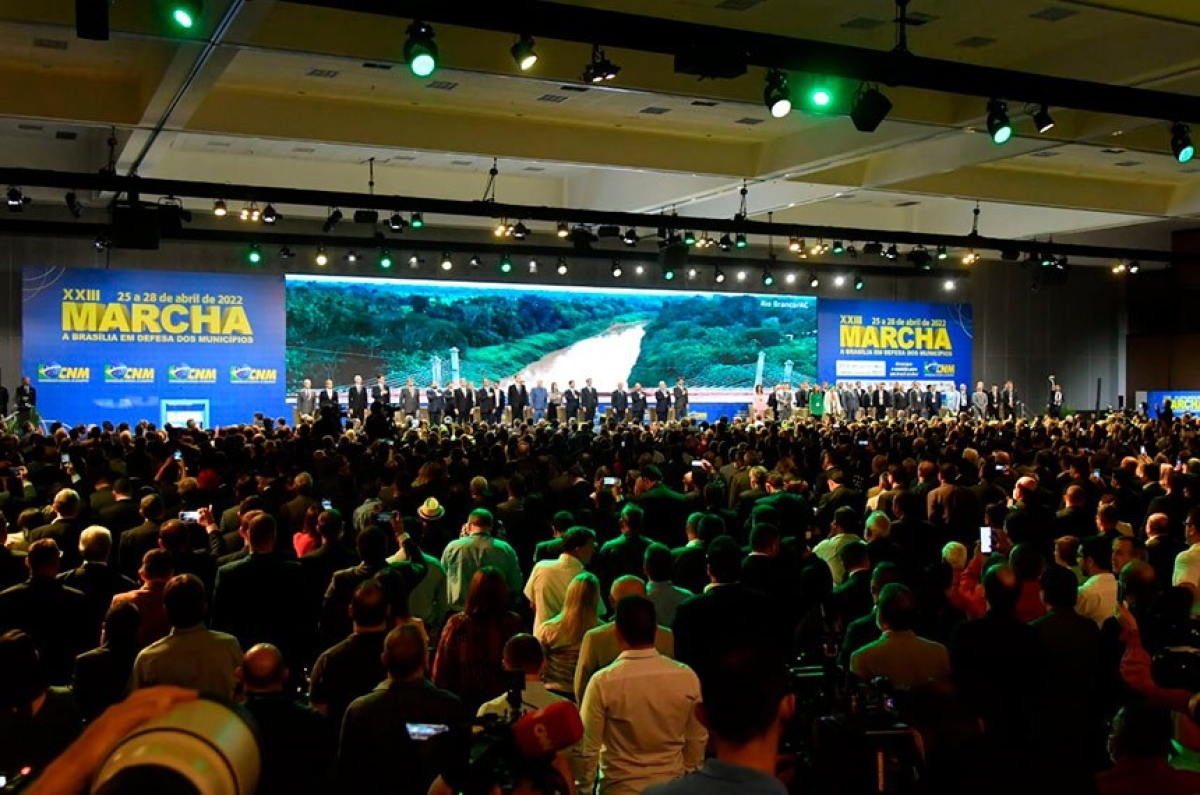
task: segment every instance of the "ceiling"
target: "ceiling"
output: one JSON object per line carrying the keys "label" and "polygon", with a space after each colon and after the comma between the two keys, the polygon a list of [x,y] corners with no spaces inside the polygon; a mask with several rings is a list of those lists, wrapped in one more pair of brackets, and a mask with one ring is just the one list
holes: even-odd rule
{"label": "ceiling", "polygon": [[[793,114],[773,120],[762,102],[762,69],[733,80],[705,81],[674,73],[670,57],[609,48],[606,55],[623,68],[617,79],[598,88],[580,82],[588,46],[538,39],[539,65],[531,75],[519,74],[508,54],[510,34],[436,25],[442,63],[431,78],[416,79],[400,61],[407,20],[270,0],[208,0],[196,30],[185,40],[157,17],[158,2],[118,0],[111,5],[112,39],[100,43],[75,38],[73,0],[0,4],[0,165],[94,171],[107,163],[112,132],[117,170],[152,177],[352,191],[367,191],[368,161],[375,161],[375,192],[479,200],[494,160],[499,170],[495,196],[506,203],[727,217],[736,212],[744,180],[750,216],[779,222],[965,235],[978,201],[981,233],[990,236],[1085,241],[1098,230],[1126,229],[1139,245],[1167,248],[1170,230],[1191,225],[1200,214],[1200,163],[1181,167],[1169,152],[1169,124],[1052,108],[1058,126],[1041,136],[1021,117],[1013,141],[1000,148],[981,132],[986,109],[980,99],[884,86],[895,108],[876,133],[858,133],[847,118]],[[1191,0],[1011,0],[998,6],[957,0],[911,0],[909,48],[920,56],[1189,94],[1200,94],[1200,5]],[[795,0],[563,0],[559,3],[886,50],[894,45],[893,4],[885,0],[806,0],[799,14]],[[34,198],[61,204],[61,197],[32,191]]]}

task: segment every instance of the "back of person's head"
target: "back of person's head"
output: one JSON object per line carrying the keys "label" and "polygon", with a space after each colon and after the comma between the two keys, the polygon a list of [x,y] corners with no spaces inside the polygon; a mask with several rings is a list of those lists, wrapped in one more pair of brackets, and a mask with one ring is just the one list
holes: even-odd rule
{"label": "back of person's head", "polygon": [[108,561],[112,544],[112,535],[108,529],[99,525],[92,525],[82,531],[79,541],[79,549],[82,559],[87,562],[104,563]]}
{"label": "back of person's head", "polygon": [[781,540],[781,534],[777,525],[765,524],[755,524],[750,534],[750,543],[752,551],[760,553],[769,553],[778,546]]}
{"label": "back of person's head", "polygon": [[1119,521],[1119,512],[1116,506],[1110,503],[1100,506],[1097,512],[1097,519],[1098,525],[1106,531],[1114,530],[1117,526]]}
{"label": "back of person's head", "polygon": [[659,483],[664,479],[661,470],[655,465],[651,464],[643,468],[640,473],[642,478],[653,483]]}
{"label": "back of person's head", "polygon": [[1036,581],[1040,576],[1044,567],[1044,561],[1040,552],[1032,543],[1024,542],[1014,546],[1010,554],[1009,561],[1019,581],[1023,582],[1030,581]]}
{"label": "back of person's head", "polygon": [[855,509],[848,506],[844,506],[837,509],[833,515],[833,523],[838,527],[840,531],[847,533],[854,533],[857,528],[858,514]]}
{"label": "back of person's head", "polygon": [[489,510],[482,508],[478,508],[471,511],[468,517],[468,525],[481,531],[490,533],[493,527],[493,515]]}
{"label": "back of person's head", "polygon": [[[325,543],[334,543],[340,539],[343,531],[343,519],[340,511],[331,508],[321,511],[317,518],[317,531]],[[416,522],[407,527],[419,526]]]}
{"label": "back of person's head", "polygon": [[886,585],[893,583],[899,582],[901,577],[901,568],[888,560],[880,563],[873,568],[871,575],[870,586],[872,593],[878,596]]}
{"label": "back of person's head", "polygon": [[868,567],[869,563],[868,545],[861,541],[853,541],[844,545],[838,552],[838,557],[844,568],[848,572]]}
{"label": "back of person's head", "polygon": [[1018,582],[1015,573],[1009,564],[1000,564],[989,567],[984,575],[983,580],[984,593],[991,612],[1001,615],[1011,616],[1015,610],[1019,595]]}
{"label": "back of person's head", "polygon": [[673,575],[673,557],[669,548],[662,543],[655,543],[647,547],[643,561],[645,575],[650,582],[663,582],[671,580]]}
{"label": "back of person's head", "polygon": [[891,521],[887,514],[882,511],[876,510],[869,515],[865,522],[865,529],[866,535],[869,540],[887,539],[890,535],[891,529]]}
{"label": "back of person's head", "polygon": [[1008,507],[1002,503],[992,503],[987,506],[985,510],[985,520],[989,527],[998,528],[1003,527],[1004,523],[1009,511]]}
{"label": "back of person's head", "polygon": [[163,549],[151,549],[144,554],[139,573],[145,581],[158,581],[170,579],[174,572],[174,565],[170,553]]}
{"label": "back of person's head", "polygon": [[1082,487],[1077,485],[1073,485],[1068,487],[1064,496],[1066,505],[1072,508],[1085,508],[1087,501],[1087,497],[1086,493]]}
{"label": "back of person's head", "polygon": [[354,625],[360,628],[374,628],[384,625],[387,621],[389,604],[386,598],[382,587],[373,580],[366,580],[357,587],[353,595],[350,610],[350,615]]}
{"label": "back of person's head", "polygon": [[610,598],[611,604],[615,606],[623,598],[634,595],[645,596],[647,592],[645,582],[640,578],[634,575],[624,575],[615,579],[610,589]]}
{"label": "back of person's head", "polygon": [[900,583],[890,583],[882,587],[878,601],[878,622],[880,627],[896,631],[904,631],[911,630],[915,626],[917,615],[917,604],[915,596],[908,587]]}
{"label": "back of person's head", "polygon": [[1091,536],[1081,541],[1080,554],[1080,560],[1091,560],[1093,566],[1103,572],[1110,572],[1112,567],[1111,556],[1111,542],[1102,536]]}
{"label": "back of person's head", "polygon": [[496,566],[483,566],[472,577],[464,603],[463,612],[469,616],[502,613],[509,608],[510,595],[504,575]]}
{"label": "back of person's head", "polygon": [[207,594],[203,582],[194,574],[183,574],[172,577],[165,586],[163,604],[169,623],[176,628],[186,628],[198,625],[204,620],[207,610]]}
{"label": "back of person's head", "polygon": [[569,511],[556,511],[551,521],[551,528],[560,535],[564,534],[573,526],[575,522],[573,514]]}
{"label": "back of person's head", "polygon": [[427,664],[428,652],[428,639],[420,627],[411,623],[405,623],[393,628],[388,634],[385,640],[383,659],[384,666],[391,678],[395,680],[406,680],[423,675]]}
{"label": "back of person's head", "polygon": [[1171,751],[1174,732],[1174,724],[1170,709],[1135,699],[1120,709],[1114,718],[1112,732],[1109,742],[1109,752],[1114,759],[1119,759],[1127,756],[1166,759]]}
{"label": "back of person's head", "polygon": [[73,489],[61,489],[55,496],[53,502],[53,506],[56,512],[64,518],[73,518],[79,513],[81,506],[81,498],[77,491]]}
{"label": "back of person's head", "polygon": [[946,544],[942,550],[942,559],[948,563],[953,569],[958,570],[965,568],[967,562],[968,552],[965,546],[961,542],[951,541]]}
{"label": "back of person's head", "polygon": [[714,737],[735,747],[741,747],[768,734],[780,718],[789,719],[794,708],[794,699],[789,696],[789,681],[784,659],[765,644],[740,642],[731,646],[724,644],[718,645],[719,651],[700,673],[702,703],[700,716]]}
{"label": "back of person's head", "polygon": [[707,565],[710,576],[714,582],[726,584],[736,582],[740,575],[742,556],[741,548],[732,537],[725,535],[716,538],[710,543],[706,551]]}
{"label": "back of person's head", "polygon": [[288,675],[288,671],[282,654],[278,647],[268,643],[260,643],[253,646],[244,654],[241,665],[237,668],[237,675],[247,692],[277,691],[283,688]]}
{"label": "back of person's head", "polygon": [[1142,560],[1135,559],[1126,564],[1119,574],[1119,580],[1125,597],[1132,601],[1136,601],[1152,597],[1158,592],[1158,583],[1153,566]]}
{"label": "back of person's head", "polygon": [[162,497],[157,494],[151,494],[143,497],[139,504],[139,508],[141,516],[149,521],[156,522],[161,521],[164,513],[164,505]]}
{"label": "back of person's head", "polygon": [[1056,565],[1048,568],[1041,575],[1040,584],[1043,602],[1051,609],[1063,611],[1074,610],[1078,596],[1078,580],[1074,572],[1064,567]]}
{"label": "back of person's head", "polygon": [[542,670],[544,662],[544,652],[541,642],[531,634],[525,633],[519,633],[510,638],[505,644],[502,657],[503,665],[506,670],[522,672],[529,676],[538,675]]}
{"label": "back of person's head", "polygon": [[595,533],[592,529],[582,526],[573,526],[561,536],[563,552],[574,554],[578,553],[590,544],[594,544],[595,540]]}
{"label": "back of person's head", "polygon": [[724,520],[717,514],[706,513],[701,516],[697,523],[696,530],[696,537],[706,544],[710,543],[712,540],[725,533],[725,527]]}
{"label": "back of person's head", "polygon": [[20,630],[11,630],[0,635],[0,671],[5,672],[0,678],[0,711],[27,711],[32,702],[46,691],[48,683],[33,637]]}
{"label": "back of person's head", "polygon": [[26,558],[26,564],[31,574],[36,577],[54,577],[58,572],[60,567],[62,554],[54,538],[42,538],[30,545]]}
{"label": "back of person's head", "polygon": [[277,529],[274,517],[263,511],[252,518],[247,529],[247,539],[251,551],[255,553],[269,553],[274,551],[276,540]]}
{"label": "back of person's head", "polygon": [[124,601],[109,608],[104,619],[104,636],[107,644],[116,647],[132,647],[136,641],[136,637],[141,621],[140,611],[132,602]]}
{"label": "back of person's head", "polygon": [[178,519],[172,519],[161,524],[159,536],[161,547],[166,551],[177,554],[185,552],[190,549],[189,533],[186,525]]}
{"label": "back of person's head", "polygon": [[358,535],[356,541],[356,546],[359,556],[365,565],[381,567],[387,558],[387,536],[383,529],[374,524],[362,530]]}
{"label": "back of person's head", "polygon": [[642,532],[644,524],[644,510],[639,506],[632,503],[627,503],[621,512],[621,523],[624,529],[631,535],[638,535]]}
{"label": "back of person's head", "polygon": [[657,630],[657,618],[654,603],[644,596],[626,596],[617,603],[615,621],[617,634],[630,646],[636,648],[652,646],[654,644]]}

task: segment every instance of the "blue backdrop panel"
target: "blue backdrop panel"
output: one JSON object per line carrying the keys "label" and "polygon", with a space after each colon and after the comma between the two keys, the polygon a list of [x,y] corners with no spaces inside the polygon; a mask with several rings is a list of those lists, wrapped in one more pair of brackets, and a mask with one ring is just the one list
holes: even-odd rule
{"label": "blue backdrop panel", "polygon": [[1161,391],[1149,391],[1147,396],[1151,417],[1156,416],[1155,411],[1162,408],[1164,399],[1170,399],[1172,403],[1172,411],[1177,416],[1184,413],[1200,414],[1200,391],[1190,390],[1165,390]]}
{"label": "blue backdrop panel", "polygon": [[282,276],[172,272],[47,268],[26,268],[23,274],[23,368],[38,390],[38,410],[45,420],[73,423],[107,420],[135,423],[143,419],[160,423],[169,418],[198,417],[215,426],[250,420],[257,410],[276,416],[284,409],[285,294]]}
{"label": "blue backdrop panel", "polygon": [[862,381],[865,385],[882,381],[908,383],[915,381],[945,385],[967,383],[971,388],[972,340],[972,313],[970,304],[952,304],[823,299],[818,306],[818,370],[820,381]]}

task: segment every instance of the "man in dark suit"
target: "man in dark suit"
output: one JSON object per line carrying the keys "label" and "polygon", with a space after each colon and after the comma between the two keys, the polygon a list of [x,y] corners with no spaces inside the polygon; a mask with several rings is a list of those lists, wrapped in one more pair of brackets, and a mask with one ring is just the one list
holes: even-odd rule
{"label": "man in dark suit", "polygon": [[511,409],[511,415],[513,423],[520,423],[524,418],[526,409],[529,405],[529,396],[528,391],[524,383],[522,376],[516,375],[513,383],[509,385],[507,392],[508,404]]}
{"label": "man in dark suit", "polygon": [[247,529],[247,540],[250,554],[240,560],[225,565],[218,570],[212,601],[212,629],[232,634],[245,649],[263,641],[278,646],[289,660],[295,659],[297,672],[313,651],[315,607],[308,600],[302,571],[298,563],[286,560],[276,552],[276,523],[272,516],[263,512],[252,519]]}
{"label": "man in dark suit", "polygon": [[385,416],[390,417],[392,412],[391,395],[390,387],[386,381],[384,374],[381,373],[377,375],[377,380],[371,389],[371,401],[372,411],[381,410]]}
{"label": "man in dark suit", "polygon": [[363,383],[361,375],[355,375],[353,384],[348,391],[348,402],[347,404],[349,416],[352,420],[362,421],[364,419],[366,410],[368,406],[368,398],[369,394]]}
{"label": "man in dark suit", "polygon": [[677,420],[682,420],[687,418],[689,409],[689,392],[683,377],[679,377],[675,386],[672,392],[672,398],[675,411],[675,416]]}
{"label": "man in dark suit", "polygon": [[780,531],[776,526],[758,522],[750,532],[750,553],[743,559],[739,582],[766,595],[776,612],[779,631],[789,633],[795,629],[796,585],[794,573],[786,570],[782,556],[782,540]]}
{"label": "man in dark suit", "polygon": [[430,425],[435,426],[441,423],[444,410],[444,405],[443,394],[436,381],[431,383],[426,395]]}
{"label": "man in dark suit", "polygon": [[469,383],[464,380],[460,380],[453,391],[453,400],[456,420],[460,423],[466,423],[471,421],[471,412],[474,406],[474,392]]}
{"label": "man in dark suit", "polygon": [[136,641],[141,618],[137,609],[131,602],[122,602],[107,610],[103,618],[104,644],[79,655],[75,660],[71,686],[85,721],[94,720],[108,707],[124,699],[128,690],[130,677],[139,648]]}
{"label": "man in dark suit", "polygon": [[1026,476],[1018,480],[1013,493],[1015,503],[1004,523],[1004,529],[1014,545],[1021,543],[1033,543],[1045,560],[1053,560],[1054,534],[1054,515],[1040,500],[1038,494],[1038,481],[1034,478]]}
{"label": "man in dark suit", "polygon": [[1173,539],[1181,540],[1185,537],[1184,526],[1189,506],[1184,493],[1187,478],[1185,474],[1171,468],[1160,477],[1160,484],[1163,489],[1163,493],[1150,499],[1143,524],[1153,515],[1161,513],[1168,517],[1168,528]]}
{"label": "man in dark suit", "polygon": [[720,522],[707,514],[697,512],[689,516],[685,528],[687,543],[683,546],[672,549],[673,566],[672,571],[672,582],[696,594],[701,593],[710,581],[707,568],[706,548],[709,541],[719,534]]}
{"label": "man in dark suit", "polygon": [[602,592],[607,592],[614,580],[623,575],[641,576],[643,572],[645,550],[655,541],[643,536],[644,522],[644,511],[639,505],[629,503],[622,510],[620,520],[621,536],[606,542],[595,555],[592,561],[593,569],[600,580]]}
{"label": "man in dark suit", "polygon": [[765,483],[766,495],[757,501],[757,506],[767,506],[775,510],[779,517],[779,527],[787,529],[788,534],[800,538],[805,538],[812,521],[813,514],[808,502],[801,496],[788,491],[783,476],[777,472],[772,472],[767,475]]}
{"label": "man in dark suit", "polygon": [[312,384],[311,380],[306,378],[303,381],[302,387],[297,394],[296,403],[296,410],[298,415],[302,417],[306,416],[311,417],[315,416],[317,407],[317,394],[312,388]]}
{"label": "man in dark suit", "polygon": [[629,402],[624,382],[620,382],[610,395],[610,403],[612,410],[613,418],[618,422],[624,422],[627,417]]}
{"label": "man in dark suit", "polygon": [[300,472],[292,480],[288,487],[289,491],[294,497],[281,505],[278,511],[281,527],[289,537],[302,529],[304,518],[311,507],[319,503],[313,493],[313,478],[308,472]]}
{"label": "man in dark suit", "polygon": [[492,387],[490,378],[485,377],[480,388],[476,391],[475,400],[476,404],[480,411],[481,420],[489,422],[493,421],[498,402],[496,390]]}
{"label": "man in dark suit", "polygon": [[[1064,496],[1065,506],[1055,515],[1054,530],[1054,537],[1069,535],[1082,539],[1097,533],[1096,514],[1088,509],[1086,492],[1081,486],[1073,485],[1068,487]],[[1115,507],[1112,512],[1115,520]]]}
{"label": "man in dark suit", "polygon": [[87,515],[91,517],[97,517],[102,509],[112,504],[114,500],[112,489],[112,476],[107,473],[100,473],[93,484],[93,489],[88,498],[88,506]]}
{"label": "man in dark suit", "polygon": [[729,528],[734,535],[740,534],[757,502],[767,496],[766,484],[769,474],[767,468],[760,466],[754,466],[749,469],[749,488],[740,492],[737,497],[735,508],[737,516],[737,528]]}
{"label": "man in dark suit", "polygon": [[871,402],[871,406],[874,410],[876,419],[881,420],[885,419],[889,408],[891,407],[891,394],[881,382],[872,393]]}
{"label": "man in dark suit", "polygon": [[1014,382],[1008,381],[1005,384],[1000,397],[1000,420],[1008,420],[1014,418],[1016,405]]}
{"label": "man in dark suit", "polygon": [[871,588],[871,570],[867,544],[861,541],[852,541],[841,548],[838,553],[845,572],[844,581],[834,588],[831,597],[831,608],[840,621],[840,626],[845,627],[857,619],[871,612],[875,603]]}
{"label": "man in dark suit", "polygon": [[29,376],[23,376],[21,384],[15,389],[15,410],[18,424],[23,424],[31,419],[31,415],[37,404],[37,391],[31,384]]}
{"label": "man in dark suit", "polygon": [[573,380],[569,380],[567,388],[562,394],[565,413],[568,423],[573,423],[577,418],[580,406],[580,397]]}
{"label": "man in dark suit", "polygon": [[340,433],[342,425],[341,420],[342,411],[339,394],[335,388],[332,379],[327,379],[324,388],[318,395],[318,409],[320,416],[319,425],[326,430],[324,432]]}
{"label": "man in dark suit", "polygon": [[78,548],[79,541],[84,525],[81,519],[82,503],[79,493],[72,489],[62,489],[55,494],[51,509],[54,517],[52,521],[31,531],[29,538],[31,542],[46,538],[54,539],[63,553],[63,567],[73,567],[79,564],[80,560]]}
{"label": "man in dark suit", "polygon": [[[190,546],[188,525],[174,518],[162,524],[159,533],[159,547],[171,554],[172,570],[176,575],[191,574],[197,577],[204,584],[206,593],[211,593],[214,586],[217,566],[215,559],[206,552],[198,552]],[[202,514],[208,512],[209,508],[201,508]],[[203,514],[200,520],[203,526],[205,521]],[[211,513],[208,513],[208,521],[211,522]]]}
{"label": "man in dark suit", "polygon": [[57,579],[65,585],[83,593],[88,603],[89,637],[96,639],[100,637],[101,626],[115,594],[136,590],[139,586],[137,582],[122,575],[109,565],[113,537],[105,527],[92,526],[85,529],[78,540],[82,562],[79,567],[59,574]]}
{"label": "man in dark suit", "polygon": [[56,580],[61,558],[56,541],[51,537],[33,542],[25,558],[30,578],[24,583],[13,586],[0,593],[0,634],[15,629],[22,630],[32,638],[37,648],[49,685],[67,685],[70,680],[76,656],[92,647],[98,638],[89,638],[89,613],[87,599],[81,592]]}
{"label": "man in dark suit", "polygon": [[818,510],[816,516],[816,523],[819,530],[824,531],[829,527],[838,508],[849,507],[855,510],[859,516],[863,513],[865,506],[865,496],[844,484],[844,473],[839,469],[834,468],[826,471],[824,475],[828,486],[828,492],[818,501]]}
{"label": "man in dark suit", "polygon": [[418,415],[420,403],[420,392],[415,386],[415,381],[411,377],[406,380],[405,385],[400,389],[398,403],[398,407],[401,413],[403,419],[407,420]]}
{"label": "man in dark suit", "polygon": [[459,404],[456,395],[456,389],[448,382],[445,387],[441,390],[441,396],[442,416],[444,420],[452,422],[461,419],[458,409]]}
{"label": "man in dark suit", "polygon": [[773,608],[766,595],[741,582],[742,551],[736,541],[729,536],[720,536],[712,541],[707,550],[708,569],[713,588],[684,600],[678,607],[672,627],[675,637],[676,659],[690,666],[702,677],[716,651],[711,642],[712,633],[719,627],[722,637],[734,640],[760,643],[770,649],[781,641],[770,613]]}
{"label": "man in dark suit", "polygon": [[598,391],[594,388],[591,377],[585,380],[585,385],[580,392],[580,400],[584,415],[584,419],[588,424],[593,424],[598,406]]}
{"label": "man in dark suit", "polygon": [[99,523],[108,529],[112,534],[114,547],[119,546],[120,539],[123,533],[140,524],[143,520],[140,513],[138,500],[134,497],[129,480],[123,477],[119,477],[114,480],[112,490],[113,502],[100,510],[98,517]]}
{"label": "man in dark suit", "polygon": [[164,517],[164,509],[162,497],[154,493],[141,498],[139,509],[143,522],[139,525],[124,532],[120,537],[117,556],[117,565],[121,573],[131,579],[136,578],[145,553],[158,547],[160,526]]}
{"label": "man in dark suit", "polygon": [[671,394],[665,382],[660,381],[659,385],[655,392],[655,416],[658,422],[666,422],[671,405]]}
{"label": "man in dark suit", "polygon": [[351,623],[349,611],[354,592],[360,584],[372,578],[387,565],[387,533],[377,524],[358,533],[356,545],[361,564],[334,572],[325,593],[321,607],[319,629],[322,648],[327,648],[339,642],[351,632]]}
{"label": "man in dark suit", "polygon": [[631,416],[631,421],[640,426],[644,423],[645,413],[647,409],[648,401],[646,394],[640,383],[635,383],[633,388],[629,396]]}
{"label": "man in dark suit", "polygon": [[684,542],[685,503],[684,496],[663,482],[662,471],[656,465],[648,465],[642,469],[633,500],[644,511],[644,527],[656,538],[670,546]]}

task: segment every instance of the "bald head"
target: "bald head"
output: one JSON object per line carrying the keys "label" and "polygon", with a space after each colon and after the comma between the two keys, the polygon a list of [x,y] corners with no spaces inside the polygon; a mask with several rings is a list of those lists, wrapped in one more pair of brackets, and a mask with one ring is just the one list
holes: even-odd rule
{"label": "bald head", "polygon": [[1072,485],[1066,490],[1065,497],[1065,502],[1068,507],[1075,508],[1084,508],[1086,505],[1086,494],[1083,488],[1077,485]]}
{"label": "bald head", "polygon": [[1168,532],[1169,526],[1169,518],[1167,514],[1163,513],[1154,513],[1148,517],[1145,530],[1148,537],[1155,537],[1164,535]]}
{"label": "bald head", "polygon": [[644,597],[647,593],[644,581],[633,575],[624,575],[614,580],[610,590],[610,598],[613,605],[617,604],[624,598],[631,596],[640,596]]}
{"label": "bald head", "polygon": [[1019,500],[1024,501],[1029,499],[1038,491],[1038,482],[1035,478],[1028,476],[1024,476],[1018,479],[1015,488],[1015,497]]}
{"label": "bald head", "polygon": [[237,677],[243,684],[246,693],[264,693],[281,692],[289,674],[282,655],[276,646],[264,642],[250,648],[244,655],[241,666],[237,670]]}

